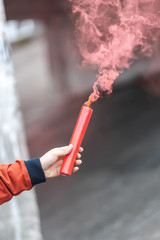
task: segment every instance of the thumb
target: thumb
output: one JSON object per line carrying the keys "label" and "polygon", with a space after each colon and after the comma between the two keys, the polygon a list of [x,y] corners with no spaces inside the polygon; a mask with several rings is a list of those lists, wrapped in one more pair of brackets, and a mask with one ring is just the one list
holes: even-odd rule
{"label": "thumb", "polygon": [[68,154],[72,151],[73,147],[73,146],[71,143],[70,145],[62,147],[56,149],[57,155],[59,157],[60,157],[64,156]]}

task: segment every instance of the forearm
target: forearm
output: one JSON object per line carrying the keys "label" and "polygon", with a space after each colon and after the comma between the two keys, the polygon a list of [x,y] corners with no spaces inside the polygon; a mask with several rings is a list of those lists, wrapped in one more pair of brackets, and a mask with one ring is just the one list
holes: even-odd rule
{"label": "forearm", "polygon": [[[40,158],[36,158],[31,160],[25,161],[19,161],[19,160],[12,164],[6,164],[0,165],[0,204],[10,200],[14,195],[19,195],[22,191],[26,190],[30,190],[35,184],[41,183],[46,181],[46,178],[51,178],[56,177],[60,175],[59,171],[63,161],[64,157],[72,151],[73,145],[57,148],[55,148],[49,151]],[[80,159],[75,161],[75,165],[79,165],[83,162]],[[79,167],[75,166],[74,165],[73,172],[77,172],[79,168]],[[77,158],[81,157],[81,153],[77,153]],[[80,147],[79,152],[83,152],[83,148]]]}
{"label": "forearm", "polygon": [[20,194],[22,191],[26,190],[30,190],[35,184],[40,183],[46,181],[43,170],[40,163],[39,158],[27,161],[19,161],[19,160],[12,164],[6,164],[0,165],[0,204],[10,200],[13,196]]}

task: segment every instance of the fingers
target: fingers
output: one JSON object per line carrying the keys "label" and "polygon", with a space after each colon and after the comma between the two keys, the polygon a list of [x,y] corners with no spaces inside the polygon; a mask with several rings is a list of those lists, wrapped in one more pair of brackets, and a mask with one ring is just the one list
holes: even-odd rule
{"label": "fingers", "polygon": [[73,169],[73,173],[77,172],[79,169],[79,167],[78,166],[82,164],[82,160],[79,159],[75,161],[75,165],[76,165]]}
{"label": "fingers", "polygon": [[77,166],[82,164],[82,160],[78,159],[80,160],[76,160],[75,165],[77,165]]}
{"label": "fingers", "polygon": [[[75,164],[77,165],[81,165],[82,164],[82,160],[76,160]],[[77,172],[79,169],[79,167],[75,166],[73,169],[73,173]]]}
{"label": "fingers", "polygon": [[79,151],[77,154],[77,158],[81,158],[81,156],[80,152],[83,152],[84,149],[81,147],[80,146]]}
{"label": "fingers", "polygon": [[81,147],[79,148],[79,152],[83,152],[84,149]]}
{"label": "fingers", "polygon": [[[71,152],[73,148],[73,144],[70,144],[70,145],[58,148],[53,149],[57,156],[59,157],[63,157]],[[82,151],[85,150],[81,147],[79,148],[79,152],[84,152]],[[81,154],[79,153],[77,154],[77,158],[80,158],[81,156]]]}
{"label": "fingers", "polygon": [[[82,164],[82,160],[79,159],[75,161],[75,165],[76,165],[73,169],[73,173],[77,172],[79,169],[79,167],[78,166]],[[59,162],[57,166],[59,167],[59,172],[60,170],[60,168],[63,161],[62,160],[60,161]]]}
{"label": "fingers", "polygon": [[73,169],[73,173],[77,172],[79,169],[79,167],[74,167]]}
{"label": "fingers", "polygon": [[73,146],[71,143],[70,145],[58,148],[55,148],[54,150],[57,156],[60,157],[64,156],[68,154],[72,151],[73,147]]}
{"label": "fingers", "polygon": [[81,154],[79,152],[77,155],[78,160],[80,157],[81,159]]}

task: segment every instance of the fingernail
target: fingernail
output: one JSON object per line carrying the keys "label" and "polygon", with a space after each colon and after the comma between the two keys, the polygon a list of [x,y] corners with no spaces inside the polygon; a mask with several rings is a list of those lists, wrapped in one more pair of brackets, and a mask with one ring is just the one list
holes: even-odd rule
{"label": "fingernail", "polygon": [[69,147],[71,147],[72,146],[73,148],[73,144],[70,144]]}

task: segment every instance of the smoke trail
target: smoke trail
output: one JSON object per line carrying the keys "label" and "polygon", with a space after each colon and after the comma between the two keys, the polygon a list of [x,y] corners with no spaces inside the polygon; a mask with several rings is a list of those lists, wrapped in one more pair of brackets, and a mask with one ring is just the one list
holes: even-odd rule
{"label": "smoke trail", "polygon": [[69,0],[72,5],[72,11],[76,18],[76,40],[81,54],[83,58],[82,66],[90,65],[94,68],[98,70],[97,80],[93,86],[93,93],[89,96],[89,101],[94,102],[100,97],[100,92],[105,91],[109,94],[112,92],[112,85],[114,81],[124,69],[129,67],[132,62],[141,55],[149,57],[152,55],[153,48],[157,43],[160,38],[160,4],[159,0],[84,0]]}

